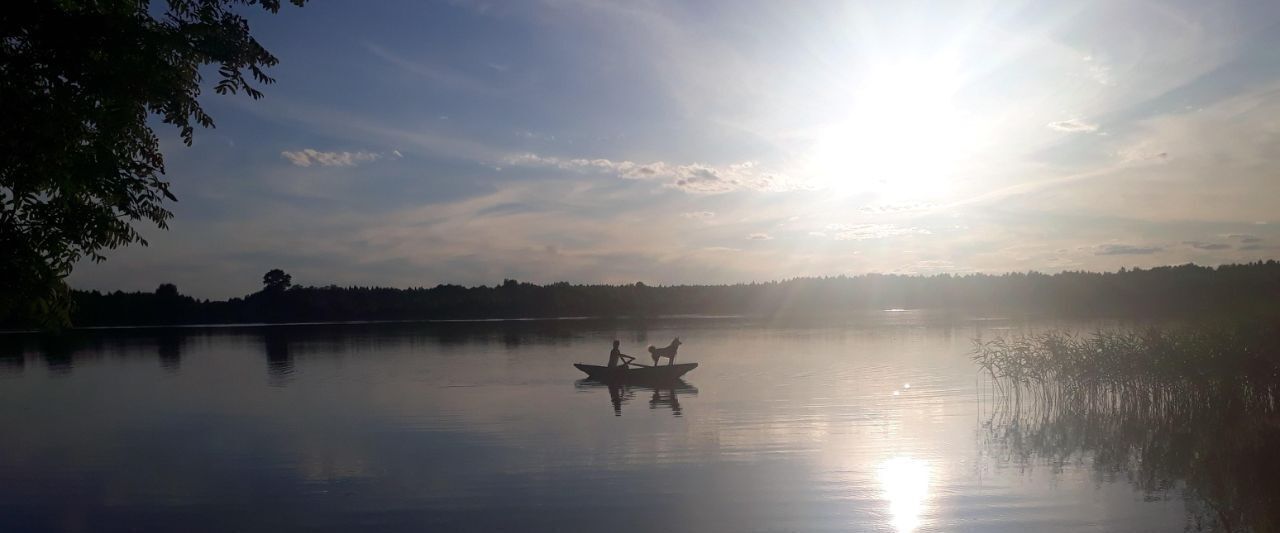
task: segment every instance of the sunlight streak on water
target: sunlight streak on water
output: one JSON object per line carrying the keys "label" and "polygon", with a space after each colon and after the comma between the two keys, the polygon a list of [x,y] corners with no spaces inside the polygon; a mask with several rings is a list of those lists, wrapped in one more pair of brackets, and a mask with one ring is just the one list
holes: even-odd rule
{"label": "sunlight streak on water", "polygon": [[877,478],[881,486],[884,499],[888,501],[891,518],[890,523],[898,533],[910,533],[920,526],[929,496],[930,467],[926,462],[906,456],[899,456],[884,461],[877,467]]}

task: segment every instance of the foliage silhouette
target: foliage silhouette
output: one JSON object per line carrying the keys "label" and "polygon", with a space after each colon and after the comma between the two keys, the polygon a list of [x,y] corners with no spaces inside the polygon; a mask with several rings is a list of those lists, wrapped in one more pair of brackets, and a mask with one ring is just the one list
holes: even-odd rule
{"label": "foliage silhouette", "polygon": [[177,298],[179,295],[176,285],[169,283],[165,283],[158,286],[155,293],[158,298],[167,299]]}
{"label": "foliage silhouette", "polygon": [[279,269],[274,269],[264,274],[263,279],[264,291],[270,293],[278,293],[288,289],[292,284],[292,276]]}
{"label": "foliage silhouette", "polygon": [[[164,229],[172,215],[163,202],[177,200],[163,178],[165,168],[158,137],[147,122],[152,115],[177,128],[183,141],[190,146],[196,126],[213,127],[213,120],[199,105],[202,66],[218,65],[217,94],[242,92],[257,100],[263,94],[250,83],[269,84],[275,81],[263,71],[279,62],[251,35],[247,19],[234,10],[241,6],[257,6],[273,14],[281,8],[281,0],[166,0],[164,9],[153,9],[150,1],[80,2],[17,0],[0,9],[0,97],[6,112],[0,123],[0,268],[0,320],[18,320],[47,329],[68,324],[73,299],[63,280],[81,258],[104,261],[103,250],[146,241],[133,224],[146,220]],[[289,0],[300,7],[306,0]]]}

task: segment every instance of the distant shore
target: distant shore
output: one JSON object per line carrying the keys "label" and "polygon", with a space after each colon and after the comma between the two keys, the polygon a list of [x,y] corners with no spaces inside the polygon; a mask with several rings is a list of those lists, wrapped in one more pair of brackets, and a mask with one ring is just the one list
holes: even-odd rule
{"label": "distant shore", "polygon": [[[74,291],[73,326],[80,327],[276,324],[430,321],[536,320],[594,318],[635,318],[731,316],[814,318],[853,313],[919,309],[993,316],[1082,317],[1192,317],[1255,316],[1280,312],[1280,262],[1270,261],[1212,267],[1185,265],[1102,273],[1078,272],[914,276],[870,274],[729,285],[652,286],[641,283],[622,285],[586,285],[563,282],[539,285],[508,279],[495,286],[466,287],[455,285],[403,289],[376,287],[291,286],[288,274],[268,278],[264,290],[223,301],[200,300],[181,294],[173,284],[162,284],[153,292],[124,292]],[[2,323],[0,329],[31,329],[20,323]]]}

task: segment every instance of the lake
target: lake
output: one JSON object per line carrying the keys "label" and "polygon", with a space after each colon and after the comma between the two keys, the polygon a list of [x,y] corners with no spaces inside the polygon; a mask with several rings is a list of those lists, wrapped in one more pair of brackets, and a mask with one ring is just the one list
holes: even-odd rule
{"label": "lake", "polygon": [[[1139,489],[1125,473],[1099,468],[1090,450],[1054,452],[1052,443],[1027,444],[969,357],[973,338],[1040,325],[900,312],[814,325],[772,324],[736,318],[691,318],[638,321],[581,320],[261,326],[80,331],[60,340],[13,334],[0,336],[7,353],[0,368],[0,531],[760,531],[1183,531],[1197,508],[1177,482],[1157,491]],[[604,363],[613,339],[647,364],[646,344],[665,345],[678,335],[683,342],[677,361],[701,364],[677,386],[612,388],[583,381],[573,362]]]}

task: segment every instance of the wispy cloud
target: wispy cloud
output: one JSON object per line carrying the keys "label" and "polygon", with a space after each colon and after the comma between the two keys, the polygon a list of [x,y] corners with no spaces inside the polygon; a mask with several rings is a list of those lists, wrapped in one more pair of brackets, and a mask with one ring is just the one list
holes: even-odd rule
{"label": "wispy cloud", "polygon": [[911,235],[927,235],[932,233],[928,230],[915,227],[902,227],[890,224],[828,224],[824,231],[810,232],[815,236],[829,237],[835,240],[861,240],[878,239],[896,236]]}
{"label": "wispy cloud", "polygon": [[[290,161],[293,165],[303,167],[319,166],[332,167],[352,167],[362,163],[375,161],[383,158],[383,154],[373,152],[361,151],[352,152],[344,151],[320,151],[309,148],[296,151],[282,151],[281,156]],[[395,155],[399,155],[398,150]]]}
{"label": "wispy cloud", "polygon": [[944,260],[922,260],[911,264],[908,268],[901,269],[900,273],[915,275],[929,275],[934,274],[963,272],[964,270],[957,267],[952,261]]}
{"label": "wispy cloud", "polygon": [[1104,244],[1095,247],[1094,255],[1104,256],[1121,255],[1149,255],[1163,251],[1165,247],[1157,246],[1143,246],[1124,244]]}
{"label": "wispy cloud", "polygon": [[793,179],[789,175],[764,170],[756,162],[747,162],[718,166],[699,163],[680,165],[663,162],[639,163],[625,160],[621,161],[600,158],[594,159],[576,158],[568,159],[528,153],[509,157],[505,161],[507,165],[534,167],[550,167],[568,170],[612,174],[625,179],[662,180],[665,185],[691,193],[713,194],[744,190],[767,192],[776,192],[813,189],[812,185],[802,180]]}
{"label": "wispy cloud", "polygon": [[1049,123],[1047,126],[1052,129],[1065,132],[1078,132],[1085,133],[1098,131],[1099,125],[1087,122],[1081,119],[1073,119],[1075,118]]}
{"label": "wispy cloud", "polygon": [[858,208],[858,212],[880,214],[927,210],[937,207],[937,204],[930,202],[912,202],[908,203],[884,204],[867,205]]}
{"label": "wispy cloud", "polygon": [[1260,237],[1250,234],[1228,234],[1223,237],[1240,243],[1237,247],[1238,250],[1245,251],[1271,250],[1280,248],[1274,245],[1270,245],[1264,244],[1264,239]]}
{"label": "wispy cloud", "polygon": [[1249,234],[1228,234],[1223,236],[1228,239],[1236,240],[1242,243],[1249,244],[1258,243],[1262,241],[1262,238]]}
{"label": "wispy cloud", "polygon": [[772,240],[774,237],[767,233],[758,232],[749,234],[746,238],[749,240]]}
{"label": "wispy cloud", "polygon": [[250,105],[242,99],[229,99],[228,104],[253,115],[296,127],[302,126],[313,132],[337,139],[364,144],[375,143],[390,146],[396,146],[398,151],[469,160],[483,164],[492,165],[503,160],[508,151],[492,144],[475,140],[444,131],[432,130],[423,123],[417,123],[412,126],[398,127],[386,119],[298,101],[277,101],[270,106]]}
{"label": "wispy cloud", "polygon": [[690,219],[705,220],[709,220],[715,218],[715,213],[710,211],[696,211],[692,212],[688,212],[682,213],[682,217]]}
{"label": "wispy cloud", "polygon": [[1184,241],[1183,244],[1199,250],[1223,250],[1232,248],[1231,244],[1205,242],[1199,241]]}
{"label": "wispy cloud", "polygon": [[[495,86],[475,78],[445,67],[425,64],[407,59],[384,48],[371,43],[364,43],[365,48],[375,56],[404,70],[420,76],[436,87],[472,93],[495,94],[499,92]],[[486,65],[496,71],[504,73],[505,69],[494,69],[493,65]]]}
{"label": "wispy cloud", "polygon": [[1110,65],[1090,55],[1086,55],[1081,60],[1086,63],[1090,77],[1096,82],[1100,84],[1109,86],[1114,84]]}

